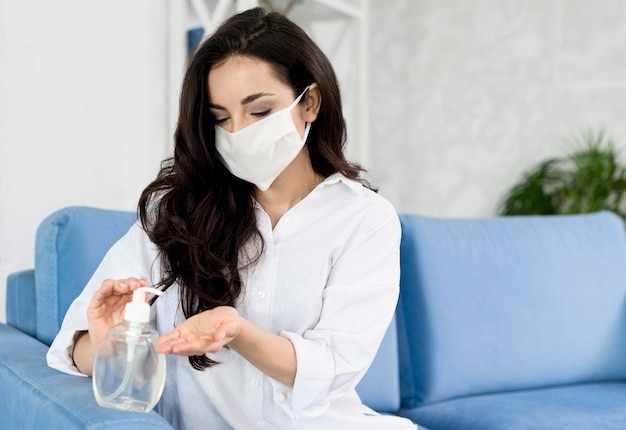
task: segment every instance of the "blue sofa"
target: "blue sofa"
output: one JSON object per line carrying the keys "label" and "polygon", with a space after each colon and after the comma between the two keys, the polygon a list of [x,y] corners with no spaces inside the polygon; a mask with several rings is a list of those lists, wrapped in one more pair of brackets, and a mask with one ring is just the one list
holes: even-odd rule
{"label": "blue sofa", "polygon": [[[432,430],[551,429],[626,429],[626,245],[623,222],[613,214],[605,212],[590,215],[472,219],[437,219],[402,213],[401,292],[395,319],[370,370],[357,388],[365,403],[380,412],[403,415]],[[37,232],[35,269],[11,274],[7,281],[7,324],[0,324],[0,418],[2,428],[172,429],[158,413],[129,413],[99,408],[93,398],[90,379],[66,375],[47,367],[44,354],[60,326],[65,312],[107,250],[136,219],[133,213],[72,206],[56,212],[42,222]]]}
{"label": "blue sofa", "polygon": [[[45,356],[49,346],[59,330],[68,307],[84,286],[109,248],[121,237],[136,220],[136,213],[82,207],[68,207],[53,213],[41,223],[36,233],[34,269],[10,274],[7,280],[7,324],[0,324],[0,425],[1,429],[129,429],[173,429],[155,410],[148,414],[117,411],[99,407],[95,402],[90,378],[66,375],[47,366]],[[398,410],[400,403],[397,352],[396,324],[392,324],[387,332],[373,365],[359,385],[358,390],[365,403],[376,410],[391,413]]]}

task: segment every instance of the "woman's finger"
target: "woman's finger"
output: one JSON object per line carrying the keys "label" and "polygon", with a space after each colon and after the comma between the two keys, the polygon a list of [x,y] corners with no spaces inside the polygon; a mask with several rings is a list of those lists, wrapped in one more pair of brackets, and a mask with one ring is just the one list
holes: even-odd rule
{"label": "woman's finger", "polygon": [[180,332],[175,330],[164,335],[159,338],[157,343],[156,352],[161,353],[172,353],[175,346],[180,344],[187,343],[187,340],[181,336]]}
{"label": "woman's finger", "polygon": [[117,292],[122,294],[134,291],[138,288],[147,286],[148,282],[146,278],[140,278],[130,277],[128,278],[114,281],[114,290]]}
{"label": "woman's finger", "polygon": [[[180,340],[171,342],[166,346],[164,346],[165,351],[161,351],[164,352],[179,355],[183,355],[187,356],[192,355],[202,355],[208,352],[216,352],[220,350],[221,346],[214,345],[213,343],[202,338],[197,338],[194,340],[181,339]],[[157,352],[160,352],[157,348]]]}
{"label": "woman's finger", "polygon": [[100,301],[111,294],[114,289],[115,280],[108,279],[104,281],[103,282],[100,287],[94,294],[92,298],[92,302],[95,300]]}
{"label": "woman's finger", "polygon": [[165,344],[182,339],[182,335],[180,331],[176,329],[163,335],[158,339],[158,344]]}
{"label": "woman's finger", "polygon": [[136,278],[132,277],[118,280],[107,279],[102,283],[100,288],[94,293],[94,298],[97,300],[103,300],[108,297],[114,295],[123,295],[128,294],[138,288],[149,285],[146,278]]}
{"label": "woman's finger", "polygon": [[224,338],[216,340],[211,336],[200,336],[194,333],[183,334],[175,330],[159,338],[156,350],[159,353],[170,353],[180,355],[201,355],[208,352],[214,353],[219,351],[224,345]]}

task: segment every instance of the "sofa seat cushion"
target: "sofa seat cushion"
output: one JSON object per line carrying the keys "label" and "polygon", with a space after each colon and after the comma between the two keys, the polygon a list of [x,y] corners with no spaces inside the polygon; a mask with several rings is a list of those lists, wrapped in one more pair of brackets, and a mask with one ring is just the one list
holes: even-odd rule
{"label": "sofa seat cushion", "polygon": [[169,423],[154,411],[147,414],[106,409],[98,406],[93,395],[91,378],[67,375],[47,366],[45,355],[48,349],[44,344],[8,325],[0,324],[0,341],[4,346],[0,351],[0,429],[86,429],[99,430],[112,429],[121,430],[154,429],[171,430]]}
{"label": "sofa seat cushion", "polygon": [[612,429],[626,429],[626,382],[608,382],[603,383],[586,384],[495,394],[466,397],[414,408],[401,410],[400,414],[428,427],[432,430],[501,430],[520,429],[531,430]]}

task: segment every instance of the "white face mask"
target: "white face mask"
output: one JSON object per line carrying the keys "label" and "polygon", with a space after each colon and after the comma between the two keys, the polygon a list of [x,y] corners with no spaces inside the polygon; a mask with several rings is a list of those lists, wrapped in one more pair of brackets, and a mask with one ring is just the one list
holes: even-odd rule
{"label": "white face mask", "polygon": [[306,124],[304,138],[301,138],[292,119],[291,112],[309,88],[308,87],[288,107],[273,114],[234,133],[230,133],[221,127],[215,125],[216,148],[224,163],[230,172],[239,178],[255,184],[262,191],[266,191],[281,172],[294,160],[305,144],[310,128],[310,123]]}

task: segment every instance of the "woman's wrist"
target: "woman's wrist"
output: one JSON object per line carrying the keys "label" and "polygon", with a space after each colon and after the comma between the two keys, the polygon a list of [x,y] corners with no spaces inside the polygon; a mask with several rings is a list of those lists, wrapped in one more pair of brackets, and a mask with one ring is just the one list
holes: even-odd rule
{"label": "woman's wrist", "polygon": [[78,344],[85,341],[84,338],[88,336],[88,330],[79,330],[81,331],[76,331],[73,337],[72,348],[70,356],[73,366],[81,373],[85,373],[80,368],[76,361],[76,357],[77,349]]}

